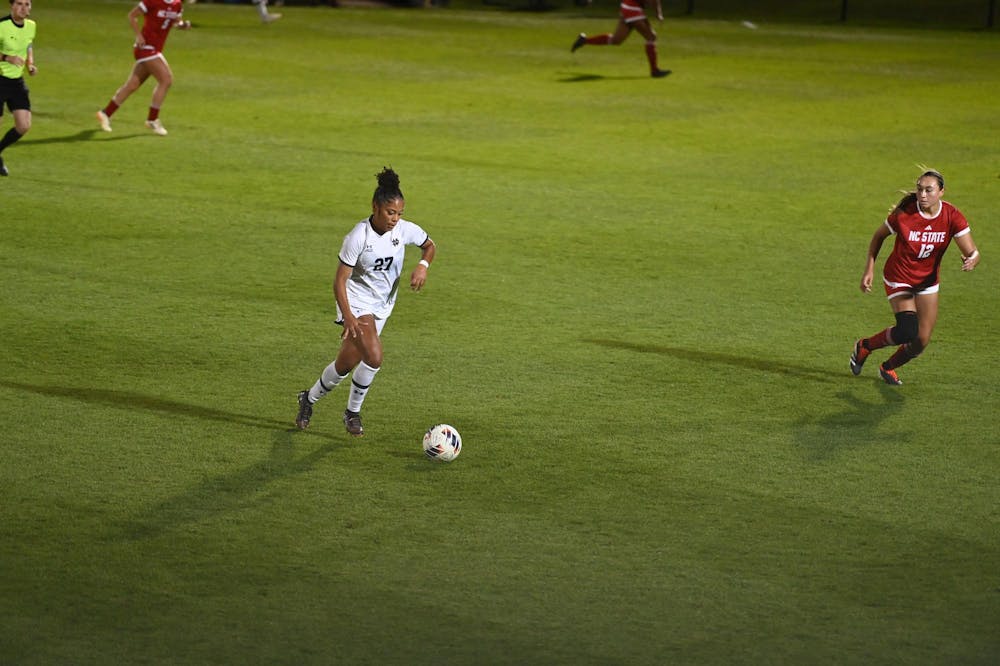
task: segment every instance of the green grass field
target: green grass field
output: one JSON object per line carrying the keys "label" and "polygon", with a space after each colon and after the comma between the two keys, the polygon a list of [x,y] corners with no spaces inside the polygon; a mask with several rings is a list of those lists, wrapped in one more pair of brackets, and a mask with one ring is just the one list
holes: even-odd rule
{"label": "green grass field", "polygon": [[[639,36],[616,48],[568,49],[576,33],[610,30],[614,16],[579,8],[550,13],[285,7],[282,22],[262,27],[249,6],[185,5],[197,29],[172,34],[166,50],[177,79],[160,116],[171,135],[157,138],[142,126],[152,87],[148,82],[113,118],[114,133],[99,132],[93,116],[124,80],[132,63],[126,1],[38,0],[33,130],[3,155],[12,175],[0,181],[0,663],[7,664],[873,664],[996,664],[1000,658],[1000,459],[996,204],[1000,199],[1000,43],[994,32],[783,23],[747,30],[737,20],[673,19],[659,27],[664,80],[649,79]],[[341,239],[367,213],[376,173],[386,164],[400,172],[409,217],[429,230],[440,250],[424,292],[403,294],[384,334],[386,358],[364,408],[366,437],[354,441],[342,430],[343,386],[318,404],[310,430],[294,431],[295,393],[313,382],[339,346],[330,287]],[[918,172],[918,162],[945,172],[949,199],[968,215],[984,261],[967,275],[952,247],[942,270],[941,314],[932,348],[900,371],[904,387],[886,387],[871,362],[859,379],[847,370],[852,343],[893,322],[884,297],[857,291],[868,238]],[[441,420],[457,426],[466,444],[457,462],[439,466],[421,456],[422,431]]]}

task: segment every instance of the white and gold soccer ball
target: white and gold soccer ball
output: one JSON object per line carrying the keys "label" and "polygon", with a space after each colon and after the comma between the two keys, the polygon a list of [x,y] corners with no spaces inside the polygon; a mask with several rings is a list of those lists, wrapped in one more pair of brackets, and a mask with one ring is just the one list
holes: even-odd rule
{"label": "white and gold soccer ball", "polygon": [[460,434],[453,426],[446,424],[437,424],[427,430],[423,438],[423,447],[425,455],[430,459],[442,462],[449,462],[453,460],[460,454],[462,447],[462,439]]}

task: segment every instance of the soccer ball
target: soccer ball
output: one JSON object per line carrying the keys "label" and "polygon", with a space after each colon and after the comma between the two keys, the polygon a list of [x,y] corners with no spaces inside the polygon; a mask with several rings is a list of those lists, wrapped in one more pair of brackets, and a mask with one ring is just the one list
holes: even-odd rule
{"label": "soccer ball", "polygon": [[430,459],[443,462],[451,462],[461,453],[462,441],[460,434],[453,426],[445,424],[438,424],[428,429],[423,438],[423,447],[425,455]]}

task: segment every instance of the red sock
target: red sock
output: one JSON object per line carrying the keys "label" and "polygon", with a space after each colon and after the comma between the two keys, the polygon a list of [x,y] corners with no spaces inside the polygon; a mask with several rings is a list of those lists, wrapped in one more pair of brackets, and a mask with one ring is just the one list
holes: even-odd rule
{"label": "red sock", "polygon": [[888,360],[883,363],[883,367],[888,370],[891,370],[900,367],[914,358],[918,355],[912,352],[910,344],[905,344],[898,347],[896,351]]}
{"label": "red sock", "polygon": [[147,118],[148,121],[153,121],[157,119],[159,112],[159,108],[150,106]]}
{"label": "red sock", "polygon": [[649,62],[651,72],[655,72],[658,71],[658,62],[656,43],[654,42],[646,42],[645,47],[646,56]]}
{"label": "red sock", "polygon": [[869,338],[867,338],[862,340],[862,345],[870,351],[882,348],[891,344],[888,337],[891,329],[887,328]]}
{"label": "red sock", "polygon": [[104,114],[110,118],[119,107],[119,105],[112,99],[108,104],[103,110]]}
{"label": "red sock", "polygon": [[606,45],[610,44],[612,35],[609,33],[607,34],[597,35],[590,37],[586,38],[585,43],[589,45]]}

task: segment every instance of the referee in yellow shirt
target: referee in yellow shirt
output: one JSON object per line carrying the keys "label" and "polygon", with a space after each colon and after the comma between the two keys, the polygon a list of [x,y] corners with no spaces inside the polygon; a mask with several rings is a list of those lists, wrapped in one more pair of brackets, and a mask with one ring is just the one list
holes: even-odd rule
{"label": "referee in yellow shirt", "polygon": [[10,0],[11,13],[0,19],[0,116],[5,106],[10,110],[14,119],[14,125],[0,140],[0,176],[8,176],[9,172],[2,159],[2,153],[6,148],[20,139],[31,128],[31,109],[29,95],[29,90],[24,81],[23,74],[25,70],[32,76],[36,74],[32,46],[36,31],[36,23],[28,18],[31,10],[31,0]]}

